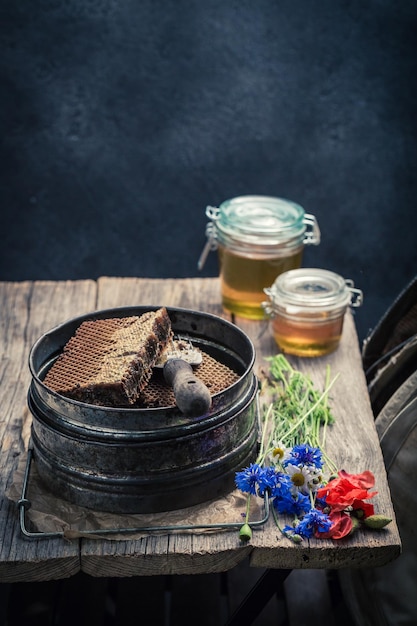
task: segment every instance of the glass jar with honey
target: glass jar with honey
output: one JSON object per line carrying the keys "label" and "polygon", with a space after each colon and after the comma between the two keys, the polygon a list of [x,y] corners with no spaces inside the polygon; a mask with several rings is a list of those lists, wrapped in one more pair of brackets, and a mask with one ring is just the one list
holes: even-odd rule
{"label": "glass jar with honey", "polygon": [[210,250],[218,250],[222,304],[225,311],[250,319],[265,319],[265,312],[262,306],[265,288],[270,286],[277,276],[284,272],[301,266],[304,246],[308,244],[318,245],[320,241],[320,232],[315,216],[306,213],[300,205],[288,200],[275,197],[255,195],[247,195],[226,200],[218,208],[210,206],[206,207],[206,215],[211,220],[206,227],[207,242],[199,261],[199,269],[201,269]]}
{"label": "glass jar with honey", "polygon": [[362,291],[354,288],[353,281],[347,280],[335,273],[327,270],[314,268],[306,269],[302,268],[285,272],[276,279],[271,287],[264,290],[271,300],[262,304],[267,315],[271,317],[272,333],[279,348],[285,353],[306,357],[316,357],[330,353],[338,347],[342,333],[345,312],[348,306],[358,307],[362,304],[363,298]]}

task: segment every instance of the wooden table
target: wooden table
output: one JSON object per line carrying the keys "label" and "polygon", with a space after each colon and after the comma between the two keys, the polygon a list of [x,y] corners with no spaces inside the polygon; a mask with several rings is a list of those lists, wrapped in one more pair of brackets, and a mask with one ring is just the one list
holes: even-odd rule
{"label": "wooden table", "polygon": [[[293,359],[295,366],[308,373],[317,385],[323,386],[326,363],[330,364],[332,374],[341,374],[332,391],[332,408],[337,422],[329,429],[327,449],[338,465],[353,473],[371,469],[375,475],[378,494],[374,500],[376,511],[392,517],[394,521],[382,531],[359,531],[346,541],[314,540],[296,546],[280,535],[272,519],[254,533],[250,543],[242,543],[236,532],[150,534],[138,540],[93,540],[88,537],[65,542],[62,538],[27,539],[21,535],[16,504],[8,500],[4,494],[11,482],[20,457],[24,455],[30,432],[31,416],[25,400],[31,379],[28,367],[28,357],[31,346],[43,333],[67,319],[97,310],[129,305],[155,305],[176,306],[227,316],[221,311],[218,278],[174,280],[102,277],[96,280],[45,282],[0,283],[0,407],[1,474],[0,537],[0,582],[37,581],[65,578],[82,571],[94,577],[120,577],[169,574],[196,574],[228,571],[248,556],[252,567],[279,570],[299,568],[322,568],[331,569],[381,566],[397,557],[401,547],[384,466],[367,391],[352,313],[347,312],[341,346],[331,356],[314,359]],[[266,322],[239,320],[234,321],[254,342],[257,354],[256,371],[264,364],[263,357],[277,352]]]}

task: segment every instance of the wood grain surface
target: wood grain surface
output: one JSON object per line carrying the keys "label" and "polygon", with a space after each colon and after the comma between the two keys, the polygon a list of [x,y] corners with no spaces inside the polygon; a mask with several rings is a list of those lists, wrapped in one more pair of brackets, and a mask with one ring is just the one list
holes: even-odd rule
{"label": "wood grain surface", "polygon": [[[80,571],[96,577],[120,577],[168,574],[207,574],[229,570],[247,558],[252,566],[258,568],[320,568],[364,567],[382,565],[398,556],[401,544],[395,520],[381,532],[359,532],[347,540],[336,544],[330,540],[312,540],[303,546],[295,546],[281,535],[272,520],[253,533],[253,539],[247,544],[241,543],[237,532],[149,534],[138,540],[99,540],[87,538],[66,541],[61,538],[25,539],[20,532],[16,505],[5,496],[20,458],[26,450],[30,434],[31,416],[25,403],[31,377],[28,364],[29,349],[41,335],[56,325],[76,316],[97,310],[132,305],[166,305],[208,312],[230,319],[221,309],[218,278],[174,280],[102,277],[98,280],[45,282],[0,283],[1,326],[0,331],[0,439],[1,443],[0,510],[0,582],[47,580],[69,577]],[[331,356],[313,359],[291,359],[297,368],[309,374],[318,385],[323,386],[327,363],[339,378],[332,390],[331,401],[336,423],[329,429],[327,451],[340,467],[352,473],[370,469],[375,473],[378,494],[374,500],[376,511],[395,518],[366,385],[353,317],[348,311],[340,347]],[[257,355],[255,369],[258,376],[266,365],[264,357],[278,352],[266,321],[258,322],[236,319],[235,323],[253,340]]]}

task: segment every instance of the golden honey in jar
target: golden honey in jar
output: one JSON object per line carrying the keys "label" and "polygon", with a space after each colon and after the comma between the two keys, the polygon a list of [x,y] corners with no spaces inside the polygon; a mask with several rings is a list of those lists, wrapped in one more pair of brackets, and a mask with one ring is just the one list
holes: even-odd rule
{"label": "golden honey in jar", "polygon": [[270,286],[277,276],[287,271],[301,266],[305,244],[319,245],[320,233],[315,217],[306,213],[300,205],[285,199],[267,196],[251,195],[233,198],[222,203],[219,208],[208,206],[205,213],[211,220],[206,229],[208,242],[199,263],[200,270],[209,249],[218,249],[219,268],[222,304],[225,310],[236,315],[251,319],[262,319],[266,316],[262,304],[264,297],[264,289]]}
{"label": "golden honey in jar", "polygon": [[271,300],[263,303],[263,308],[271,318],[271,327],[276,344],[285,353],[306,357],[316,357],[330,353],[338,347],[342,335],[345,312],[348,306],[360,306],[364,298],[360,289],[355,289],[351,280],[347,280],[333,272],[317,268],[304,269],[300,268],[283,273],[276,279],[271,287],[264,290]]}

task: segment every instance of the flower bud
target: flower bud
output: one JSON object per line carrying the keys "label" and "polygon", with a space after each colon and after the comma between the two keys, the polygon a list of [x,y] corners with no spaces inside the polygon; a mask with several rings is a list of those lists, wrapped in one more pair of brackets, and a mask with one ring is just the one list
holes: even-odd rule
{"label": "flower bud", "polygon": [[352,516],[351,515],[352,526],[350,532],[349,530],[349,535],[351,535],[359,528],[360,524],[359,520],[356,517]]}
{"label": "flower bud", "polygon": [[364,519],[364,524],[368,527],[374,529],[380,529],[384,527],[389,524],[392,520],[392,519],[385,516],[384,515],[374,514]]}
{"label": "flower bud", "polygon": [[251,527],[246,523],[241,526],[239,533],[239,536],[241,540],[246,542],[250,540],[252,537],[252,532]]}

